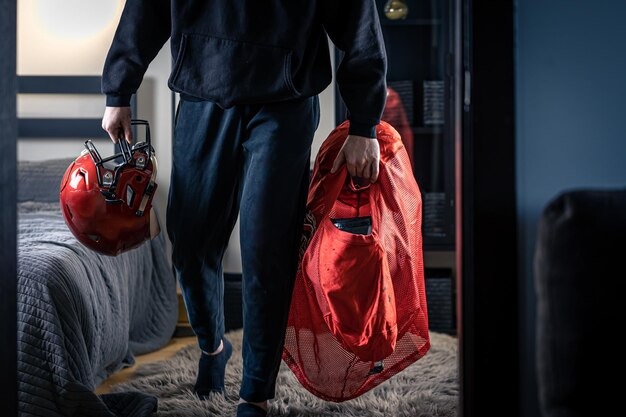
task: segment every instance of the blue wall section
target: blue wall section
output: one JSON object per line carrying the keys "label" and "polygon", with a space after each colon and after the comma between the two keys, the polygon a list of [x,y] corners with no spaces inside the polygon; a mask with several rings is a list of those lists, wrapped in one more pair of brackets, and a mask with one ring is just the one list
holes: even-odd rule
{"label": "blue wall section", "polygon": [[516,95],[517,143],[517,186],[521,276],[523,284],[520,292],[524,309],[521,316],[522,356],[521,369],[526,383],[522,385],[522,403],[526,409],[522,415],[537,415],[533,399],[536,388],[534,368],[534,290],[532,280],[532,263],[537,224],[542,209],[550,199],[565,189],[584,187],[626,187],[626,23],[626,1],[606,0],[518,0],[517,9]]}

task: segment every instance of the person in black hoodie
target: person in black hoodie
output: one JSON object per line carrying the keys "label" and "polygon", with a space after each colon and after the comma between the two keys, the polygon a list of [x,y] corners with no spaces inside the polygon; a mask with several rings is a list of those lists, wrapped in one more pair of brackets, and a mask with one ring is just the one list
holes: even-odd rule
{"label": "person in black hoodie", "polygon": [[173,246],[172,259],[192,326],[202,352],[194,391],[203,399],[211,392],[224,392],[224,368],[233,348],[224,336],[222,259],[237,216],[240,211],[244,328],[242,352],[244,364],[238,415],[266,415],[267,400],[275,397],[275,381],[280,364],[295,273],[309,181],[311,143],[319,122],[319,95],[333,80],[327,37],[345,54],[335,75],[348,112],[349,134],[330,173],[335,173],[344,162],[350,175],[376,181],[380,154],[375,132],[385,105],[387,61],[375,0],[127,0],[103,69],[102,91],[107,96],[102,125],[114,142],[120,138],[132,142],[130,98],[138,89],[148,66],[169,38],[173,65],[167,85],[181,96],[176,115],[171,178],[167,211],[167,230]]}

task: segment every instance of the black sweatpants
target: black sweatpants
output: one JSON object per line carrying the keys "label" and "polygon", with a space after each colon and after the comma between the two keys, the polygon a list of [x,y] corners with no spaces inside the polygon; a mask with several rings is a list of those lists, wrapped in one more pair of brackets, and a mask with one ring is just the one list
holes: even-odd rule
{"label": "black sweatpants", "polygon": [[239,211],[243,283],[243,379],[239,395],[245,400],[257,402],[274,398],[276,377],[280,365],[286,325],[297,264],[297,257],[309,182],[311,142],[320,120],[318,95],[307,98],[269,104],[239,105],[224,109],[209,101],[180,101],[176,120],[171,179],[167,213],[167,230],[173,245],[173,262],[183,294],[191,326],[198,337],[200,348],[208,353],[216,350],[224,333],[223,282],[222,259]]}

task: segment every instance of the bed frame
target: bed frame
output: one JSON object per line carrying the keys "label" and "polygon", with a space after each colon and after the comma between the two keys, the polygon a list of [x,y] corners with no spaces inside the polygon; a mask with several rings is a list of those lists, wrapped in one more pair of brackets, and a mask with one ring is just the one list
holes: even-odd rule
{"label": "bed frame", "polygon": [[[18,139],[41,138],[62,139],[60,138],[99,138],[108,137],[101,127],[101,118],[18,118]],[[69,94],[88,95],[101,95],[101,76],[17,76],[18,94],[46,94],[65,95]],[[131,97],[132,114],[137,115],[137,103],[136,94]]]}

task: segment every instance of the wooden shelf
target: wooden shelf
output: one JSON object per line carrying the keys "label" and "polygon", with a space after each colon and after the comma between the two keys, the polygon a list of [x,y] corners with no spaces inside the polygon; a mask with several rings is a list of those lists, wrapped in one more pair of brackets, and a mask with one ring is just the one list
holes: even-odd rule
{"label": "wooden shelf", "polygon": [[441,19],[424,19],[414,18],[394,20],[383,18],[382,17],[381,22],[381,26],[432,26],[441,24]]}
{"label": "wooden shelf", "polygon": [[414,134],[419,135],[431,135],[442,134],[443,132],[443,126],[427,126],[423,127],[421,126],[417,127],[412,125],[411,129]]}

